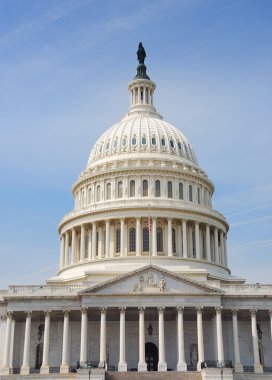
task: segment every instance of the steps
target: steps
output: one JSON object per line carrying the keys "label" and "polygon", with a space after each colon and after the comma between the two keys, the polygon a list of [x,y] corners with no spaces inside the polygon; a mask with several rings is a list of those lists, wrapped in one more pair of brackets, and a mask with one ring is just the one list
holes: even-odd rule
{"label": "steps", "polygon": [[176,372],[172,371],[164,372],[132,372],[134,371],[126,372],[112,372],[110,371],[106,373],[105,380],[202,380],[201,373],[197,372]]}

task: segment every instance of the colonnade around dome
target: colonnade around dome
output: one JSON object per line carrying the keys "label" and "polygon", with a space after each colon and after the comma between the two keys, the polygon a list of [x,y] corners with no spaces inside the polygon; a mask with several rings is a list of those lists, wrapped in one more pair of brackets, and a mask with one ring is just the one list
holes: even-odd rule
{"label": "colonnade around dome", "polygon": [[227,259],[226,231],[222,229],[192,220],[158,217],[154,216],[152,217],[146,217],[126,218],[101,220],[79,225],[67,230],[61,234],[61,258],[60,269],[73,265],[90,261],[103,260],[111,260],[117,258],[125,258],[134,257],[139,258],[148,256],[166,258],[178,258],[182,260],[201,260],[227,267]]}

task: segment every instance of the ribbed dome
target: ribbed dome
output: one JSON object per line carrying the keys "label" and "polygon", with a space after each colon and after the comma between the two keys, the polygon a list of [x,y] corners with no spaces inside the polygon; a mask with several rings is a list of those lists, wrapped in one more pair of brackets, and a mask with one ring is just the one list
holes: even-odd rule
{"label": "ribbed dome", "polygon": [[120,158],[129,155],[129,158],[133,158],[134,152],[138,159],[145,156],[156,158],[156,154],[161,159],[167,156],[175,157],[179,161],[185,160],[197,165],[196,157],[192,147],[188,140],[180,131],[170,124],[156,117],[151,117],[142,113],[137,115],[133,114],[127,116],[109,129],[101,136],[94,146],[89,157],[87,168],[91,168],[101,162]]}

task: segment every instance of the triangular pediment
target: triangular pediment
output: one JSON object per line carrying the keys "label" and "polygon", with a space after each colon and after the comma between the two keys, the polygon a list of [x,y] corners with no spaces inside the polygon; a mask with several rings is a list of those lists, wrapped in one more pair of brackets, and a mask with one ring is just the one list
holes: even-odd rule
{"label": "triangular pediment", "polygon": [[83,296],[92,295],[99,295],[136,294],[140,295],[153,294],[158,294],[163,295],[168,294],[191,295],[218,295],[222,294],[222,291],[187,278],[173,273],[155,266],[150,266],[145,267],[121,276],[114,279],[81,291],[79,294]]}

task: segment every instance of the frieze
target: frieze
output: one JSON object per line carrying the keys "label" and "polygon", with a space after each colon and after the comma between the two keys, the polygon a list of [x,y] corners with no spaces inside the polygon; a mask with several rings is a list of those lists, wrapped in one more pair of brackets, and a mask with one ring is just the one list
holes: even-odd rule
{"label": "frieze", "polygon": [[140,293],[149,293],[158,292],[162,293],[166,292],[167,288],[166,287],[166,282],[165,277],[154,273],[150,271],[151,272],[141,274],[141,275],[135,285],[134,284],[133,292]]}

